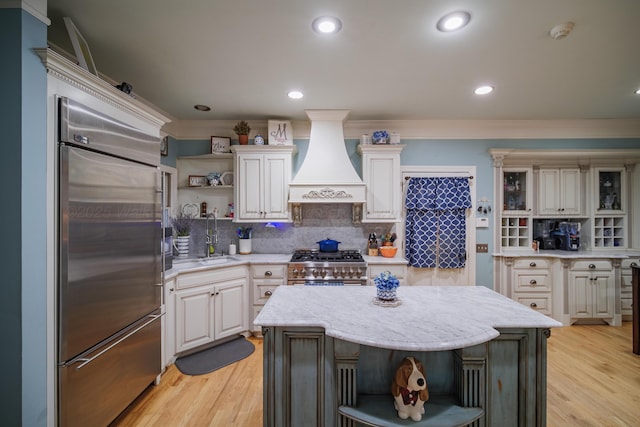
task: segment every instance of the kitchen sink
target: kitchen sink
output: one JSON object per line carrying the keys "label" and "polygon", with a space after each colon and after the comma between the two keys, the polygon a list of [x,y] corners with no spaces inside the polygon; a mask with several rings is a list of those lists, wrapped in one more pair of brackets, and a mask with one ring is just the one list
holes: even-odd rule
{"label": "kitchen sink", "polygon": [[188,259],[183,261],[174,259],[173,262],[173,268],[178,270],[217,265],[238,261],[238,259],[234,257],[230,256],[217,256],[208,258]]}

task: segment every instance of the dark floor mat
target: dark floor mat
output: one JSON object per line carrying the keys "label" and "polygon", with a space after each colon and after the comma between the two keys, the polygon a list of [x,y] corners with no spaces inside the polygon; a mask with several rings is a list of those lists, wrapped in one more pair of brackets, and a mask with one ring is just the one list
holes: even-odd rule
{"label": "dark floor mat", "polygon": [[189,375],[197,375],[206,374],[245,358],[254,352],[255,348],[254,345],[243,337],[239,338],[199,352],[178,358],[175,363],[176,367],[183,373]]}

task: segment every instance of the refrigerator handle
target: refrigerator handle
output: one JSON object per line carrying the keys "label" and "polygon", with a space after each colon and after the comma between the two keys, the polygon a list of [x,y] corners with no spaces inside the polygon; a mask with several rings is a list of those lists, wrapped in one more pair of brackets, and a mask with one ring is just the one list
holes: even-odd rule
{"label": "refrigerator handle", "polygon": [[75,368],[79,370],[116,346],[125,340],[152,323],[156,320],[164,315],[166,313],[162,313],[158,315],[149,315],[148,317],[150,320],[146,322],[142,325],[138,327],[134,330],[128,333],[124,336],[120,338],[93,356],[89,358],[79,358],[74,360],[66,365],[70,365],[74,363],[83,362]]}

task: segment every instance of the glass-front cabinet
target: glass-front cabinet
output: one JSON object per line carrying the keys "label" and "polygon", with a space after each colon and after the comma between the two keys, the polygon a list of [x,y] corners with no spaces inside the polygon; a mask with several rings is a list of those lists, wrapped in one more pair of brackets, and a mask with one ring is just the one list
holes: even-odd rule
{"label": "glass-front cabinet", "polygon": [[625,248],[628,246],[625,207],[627,203],[625,181],[626,172],[624,167],[601,167],[593,169],[594,206],[593,235],[593,248],[600,249],[608,248],[615,249]]}
{"label": "glass-front cabinet", "polygon": [[503,215],[516,216],[528,215],[531,211],[532,201],[531,181],[532,173],[532,169],[524,168],[504,168],[503,172],[502,209]]}
{"label": "glass-front cabinet", "polygon": [[595,168],[595,180],[594,187],[597,193],[595,211],[596,215],[603,214],[623,213],[626,200],[624,200],[625,189],[624,186],[624,178],[625,174],[623,168]]}

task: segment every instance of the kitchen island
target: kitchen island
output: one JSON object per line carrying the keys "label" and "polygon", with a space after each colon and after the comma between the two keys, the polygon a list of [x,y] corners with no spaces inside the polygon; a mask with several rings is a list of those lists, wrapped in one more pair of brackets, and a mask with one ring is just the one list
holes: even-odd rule
{"label": "kitchen island", "polygon": [[[546,422],[546,340],[549,336],[549,328],[561,326],[559,322],[538,313],[484,287],[456,287],[402,286],[398,289],[399,305],[387,308],[374,303],[375,287],[278,287],[254,322],[263,327],[264,341],[264,426],[325,426],[348,425],[352,419],[373,425],[406,425],[543,426]],[[425,405],[426,412],[421,422],[407,422],[396,417],[390,392],[392,377],[401,360],[407,356],[416,357],[424,363],[431,398]]]}

